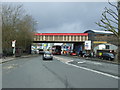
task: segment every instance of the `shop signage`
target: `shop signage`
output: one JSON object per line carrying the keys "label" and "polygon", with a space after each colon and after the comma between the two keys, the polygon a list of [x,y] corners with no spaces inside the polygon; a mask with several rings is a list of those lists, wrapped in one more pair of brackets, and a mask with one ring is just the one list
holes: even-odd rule
{"label": "shop signage", "polygon": [[91,50],[91,41],[85,41],[85,50]]}
{"label": "shop signage", "polygon": [[94,41],[93,43],[95,44],[96,43],[108,43],[105,41]]}

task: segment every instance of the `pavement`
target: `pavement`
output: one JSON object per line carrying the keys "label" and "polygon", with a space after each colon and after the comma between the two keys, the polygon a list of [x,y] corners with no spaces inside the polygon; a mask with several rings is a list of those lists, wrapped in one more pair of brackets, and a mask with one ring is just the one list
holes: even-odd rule
{"label": "pavement", "polygon": [[13,56],[7,57],[0,59],[0,64],[4,63],[9,61],[16,60],[16,58],[25,58],[33,56],[39,56],[37,55],[32,54],[28,55],[24,55],[20,57],[15,57]]}

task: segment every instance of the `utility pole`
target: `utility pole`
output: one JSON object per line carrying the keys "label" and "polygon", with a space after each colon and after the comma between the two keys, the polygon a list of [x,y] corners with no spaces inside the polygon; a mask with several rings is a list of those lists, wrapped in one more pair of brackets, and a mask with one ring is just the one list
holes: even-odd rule
{"label": "utility pole", "polygon": [[0,3],[0,59],[2,56],[2,13],[1,15],[2,11],[2,3]]}

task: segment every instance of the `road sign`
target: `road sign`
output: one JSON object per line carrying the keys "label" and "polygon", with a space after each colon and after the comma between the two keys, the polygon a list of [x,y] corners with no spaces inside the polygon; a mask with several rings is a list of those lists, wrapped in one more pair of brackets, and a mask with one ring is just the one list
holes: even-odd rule
{"label": "road sign", "polygon": [[15,47],[16,40],[13,40],[12,43],[12,47]]}
{"label": "road sign", "polygon": [[85,50],[91,50],[91,41],[85,41]]}

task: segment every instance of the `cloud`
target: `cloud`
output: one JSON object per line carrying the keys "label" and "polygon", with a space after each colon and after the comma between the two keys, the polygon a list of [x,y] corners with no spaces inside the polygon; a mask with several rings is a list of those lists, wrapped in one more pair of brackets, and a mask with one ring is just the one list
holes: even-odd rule
{"label": "cloud", "polygon": [[47,28],[40,30],[38,30],[38,32],[45,33],[80,33],[85,31],[85,27],[81,24],[83,23],[77,22],[73,22],[75,23],[64,23],[58,27],[52,28]]}
{"label": "cloud", "polygon": [[28,3],[23,3],[24,7],[28,14],[31,14],[36,21],[40,23],[38,23],[37,31],[40,32],[73,32],[71,33],[78,32],[83,32],[88,29],[98,29],[98,26],[94,23],[99,21],[102,13],[103,12],[105,7],[113,8],[106,2],[36,2],[26,2]]}

